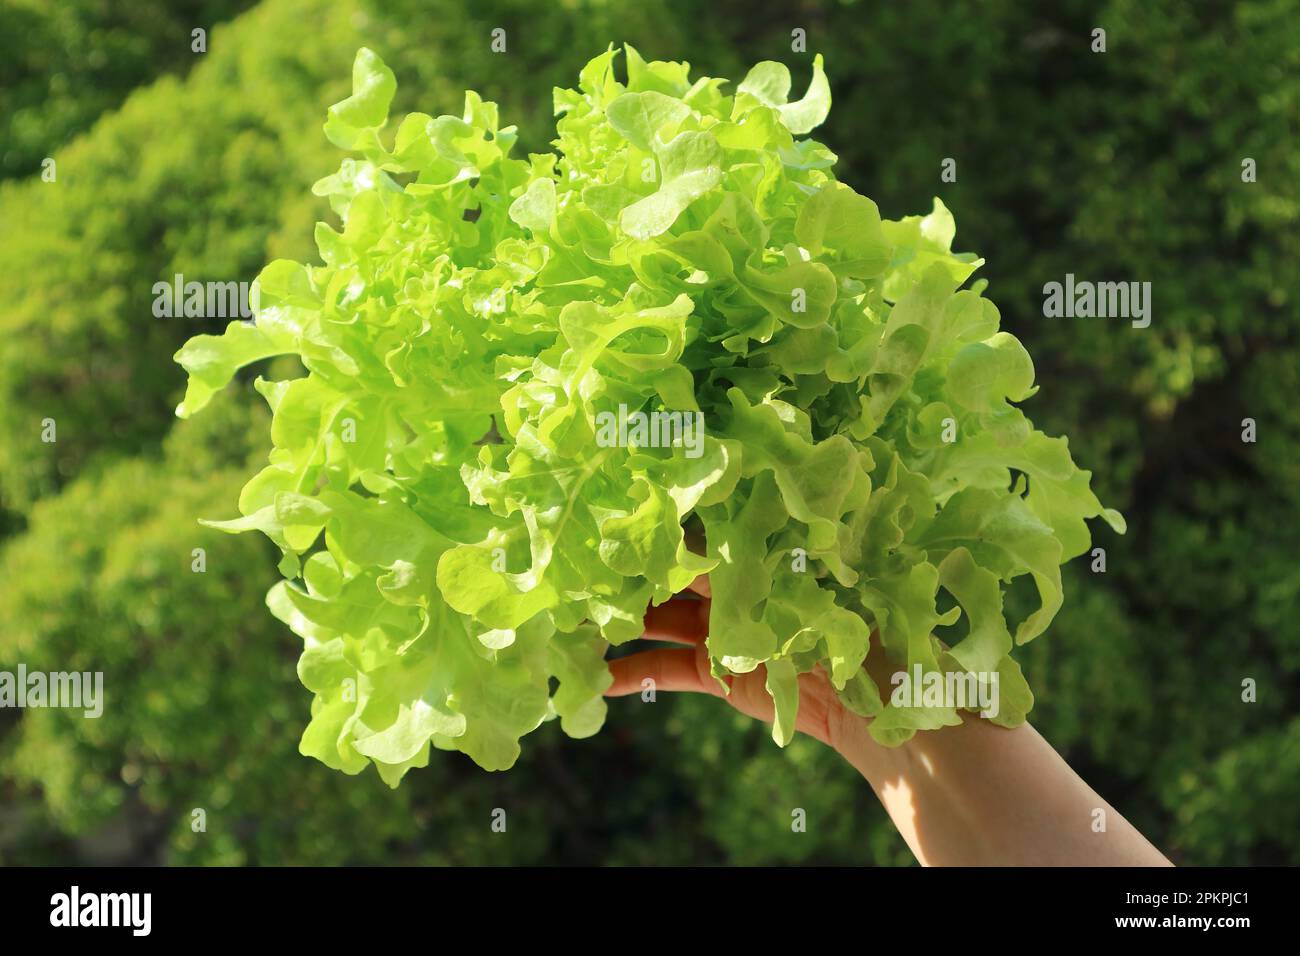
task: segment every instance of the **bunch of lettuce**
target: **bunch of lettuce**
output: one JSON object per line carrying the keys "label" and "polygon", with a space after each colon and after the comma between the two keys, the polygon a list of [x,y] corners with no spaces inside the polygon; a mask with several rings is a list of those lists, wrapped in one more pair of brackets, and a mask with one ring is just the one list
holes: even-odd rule
{"label": "bunch of lettuce", "polygon": [[[1000,675],[999,724],[1022,723],[1033,697],[1009,651],[1043,632],[1063,602],[1059,565],[1090,548],[1085,519],[1100,515],[1122,532],[1121,516],[1102,508],[1062,440],[1036,431],[1015,404],[1034,393],[1032,360],[977,288],[959,289],[983,260],[950,251],[955,222],[937,199],[930,215],[883,222],[874,202],[834,179],[835,154],[806,135],[827,117],[831,94],[818,56],[807,94],[792,103],[786,66],[760,62],[730,94],[723,79],[689,79],[687,63],[647,62],[627,46],[625,81],[616,78],[614,49],[587,62],[576,90],[555,90],[556,152],[511,159],[516,129],[499,124],[497,106],[467,92],[463,116],[412,114],[386,131],[395,77],[371,50],[357,53],[352,96],[330,108],[324,133],[352,157],[314,187],[340,217],[343,231],[317,224],[320,266],[275,260],[259,275],[256,320],[191,340],[175,356],[190,378],[179,416],[193,415],[245,365],[286,353],[300,358],[305,377],[254,383],[273,411],[269,464],[243,487],[237,518],[214,527],[262,531],[282,549],[282,581],[268,593],[268,607],[306,642],[298,673],[314,697],[301,751],[350,774],[372,762],[392,786],[436,748],[461,750],[486,769],[507,769],[520,755],[520,737],[555,716],[574,738],[596,733],[605,718],[606,649],[640,636],[644,612],[708,572],[713,592],[708,648],[715,675],[765,669],[780,744],[792,737],[800,674],[821,666],[848,708],[872,719],[871,732],[885,744],[959,721],[955,707],[890,704],[863,669],[874,629],[893,670]],[[703,443],[623,445],[598,440],[601,416],[619,411],[702,413]],[[1002,605],[1006,583],[1030,575],[1037,608],[1009,627]],[[685,530],[702,536],[704,554],[687,547]]]}

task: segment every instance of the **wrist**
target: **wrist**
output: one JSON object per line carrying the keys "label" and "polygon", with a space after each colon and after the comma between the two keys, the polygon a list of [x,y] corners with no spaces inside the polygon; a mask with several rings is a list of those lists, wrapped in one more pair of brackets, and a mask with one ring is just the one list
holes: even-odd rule
{"label": "wrist", "polygon": [[901,768],[907,743],[894,747],[887,747],[875,740],[870,733],[870,718],[864,717],[848,709],[836,698],[828,712],[827,726],[830,746],[875,787]]}

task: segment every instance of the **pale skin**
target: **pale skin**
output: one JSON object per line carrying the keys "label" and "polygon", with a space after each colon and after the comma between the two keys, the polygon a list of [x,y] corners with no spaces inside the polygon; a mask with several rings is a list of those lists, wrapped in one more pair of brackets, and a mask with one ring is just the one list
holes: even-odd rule
{"label": "pale skin", "polygon": [[[894,749],[876,743],[868,733],[868,720],[843,708],[823,671],[799,676],[800,694],[796,728],[835,750],[865,778],[921,865],[1130,866],[1171,866],[1170,862],[1111,806],[1090,788],[1030,724],[1004,729],[972,715],[960,725],[922,733]],[[614,680],[607,696],[640,694],[648,677],[658,691],[691,691],[720,697],[743,714],[771,723],[774,713],[762,670],[728,677],[729,693],[711,676],[705,641],[711,592],[705,576],[690,586],[696,597],[677,597],[647,613],[644,638],[680,646],[641,651],[609,663]],[[879,685],[888,690],[888,666],[881,663],[872,672]],[[868,662],[883,661],[883,654],[873,653]],[[1105,832],[1098,832],[1096,820],[1104,818]]]}

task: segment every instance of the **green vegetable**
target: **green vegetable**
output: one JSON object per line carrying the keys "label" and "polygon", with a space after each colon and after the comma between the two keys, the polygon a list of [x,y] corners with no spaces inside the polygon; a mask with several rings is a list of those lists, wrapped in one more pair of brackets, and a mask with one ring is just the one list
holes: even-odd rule
{"label": "green vegetable", "polygon": [[[613,48],[585,65],[577,90],[556,90],[557,153],[511,159],[515,128],[500,126],[496,106],[468,92],[463,117],[409,114],[384,146],[394,76],[377,55],[362,49],[353,70],[354,95],[330,109],[325,131],[332,143],[359,154],[313,187],[343,220],[343,232],[317,224],[321,266],[274,261],[260,274],[258,319],[190,340],[175,356],[191,378],[179,415],[194,414],[245,365],[282,353],[300,357],[306,377],[255,384],[274,412],[269,464],[246,484],[229,531],[261,530],[283,550],[282,574],[266,602],[306,643],[298,674],[315,696],[302,751],[351,774],[373,762],[388,784],[428,761],[430,747],[461,750],[486,769],[506,769],[519,757],[521,737],[551,717],[575,738],[596,733],[605,718],[606,648],[639,636],[644,611],[709,572],[714,591],[709,647],[715,675],[766,668],[779,744],[793,735],[799,675],[821,665],[844,700],[885,744],[958,721],[957,706],[885,702],[862,667],[873,628],[896,671],[998,675],[998,724],[1022,723],[1033,699],[1010,649],[1044,632],[1063,601],[1059,565],[1090,547],[1085,519],[1100,515],[1122,532],[1122,517],[1100,505],[1062,440],[1037,432],[1015,404],[1036,392],[1031,359],[977,288],[960,289],[982,260],[951,252],[954,219],[937,199],[930,215],[883,222],[874,203],[833,178],[834,154],[805,135],[827,117],[831,94],[818,56],[808,94],[791,104],[787,68],[763,62],[728,96],[720,79],[689,80],[687,64],[646,61],[626,47],[627,82],[615,78]],[[1002,605],[1006,582],[1025,574],[1037,589],[1038,607],[1009,628]],[[688,550],[683,525],[702,531],[707,553]]]}

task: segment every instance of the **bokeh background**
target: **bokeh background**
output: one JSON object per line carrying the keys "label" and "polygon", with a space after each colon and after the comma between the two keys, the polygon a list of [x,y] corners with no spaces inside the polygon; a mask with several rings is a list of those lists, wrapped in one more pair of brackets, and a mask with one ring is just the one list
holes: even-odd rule
{"label": "bokeh background", "polygon": [[[152,317],[152,287],[159,279],[251,280],[271,257],[313,259],[312,224],[331,215],[308,188],[341,158],[320,132],[326,106],[346,96],[356,47],[372,46],[397,72],[395,112],[460,113],[464,88],[478,89],[520,127],[523,150],[546,150],[551,86],[573,84],[582,63],[612,40],[737,81],[760,58],[789,62],[801,90],[814,52],[825,53],[835,106],[817,136],[842,156],[837,173],[894,217],[926,211],[936,194],[956,213],[959,249],[979,252],[1006,325],[1031,349],[1043,388],[1027,409],[1046,431],[1066,434],[1104,501],[1126,512],[1128,536],[1095,530],[1109,557],[1106,574],[1068,567],[1066,610],[1020,657],[1039,699],[1031,719],[1088,781],[1179,864],[1300,864],[1300,344],[1296,271],[1300,244],[1300,6],[1290,0],[849,3],[832,0],[475,0],[58,0],[0,2],[0,669],[105,670],[108,706],[98,721],[60,710],[0,710],[0,863],[369,864],[406,863],[761,863],[910,864],[911,858],[864,782],[833,754],[804,738],[780,752],[761,728],[708,698],[615,703],[603,733],[571,742],[551,723],[529,737],[513,771],[487,775],[460,754],[439,754],[392,792],[372,772],[350,779],[296,753],[310,698],[294,676],[298,642],[262,606],[276,566],[267,541],[201,529],[196,517],[231,515],[243,477],[267,446],[265,405],[244,381],[191,423],[173,420],[184,377],[170,356],[187,337],[225,322]],[[1153,324],[1140,331],[1122,320],[1042,318],[1042,284],[1070,273],[1085,279],[1153,282]],[[492,808],[508,808],[509,833],[490,832]],[[190,573],[192,548],[207,548],[208,573]],[[791,833],[790,807],[807,809],[807,833]],[[507,29],[507,53],[489,52],[492,28]],[[807,30],[808,53],[791,53],[791,29]],[[57,420],[58,443],[39,441],[43,418]],[[939,181],[943,158],[957,159],[957,183]],[[1092,28],[1107,30],[1107,52],[1090,51]],[[191,52],[193,28],[207,29],[207,53]],[[1244,417],[1257,420],[1258,442],[1242,443]],[[1242,159],[1256,160],[1258,182],[1242,183]],[[1245,677],[1258,682],[1258,702],[1240,700]],[[45,156],[57,160],[56,182],[39,178]],[[207,832],[192,832],[193,809],[206,810]]]}

